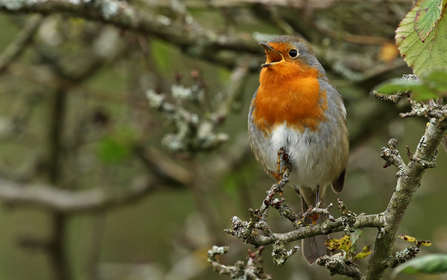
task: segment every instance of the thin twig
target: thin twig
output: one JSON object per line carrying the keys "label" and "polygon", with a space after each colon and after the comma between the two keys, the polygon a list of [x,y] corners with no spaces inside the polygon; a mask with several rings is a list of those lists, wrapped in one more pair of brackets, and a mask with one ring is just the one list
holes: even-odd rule
{"label": "thin twig", "polygon": [[9,45],[7,47],[0,55],[0,73],[2,73],[14,59],[18,57],[24,50],[28,46],[37,30],[39,28],[43,18],[41,15],[34,15],[28,19],[24,27],[17,36],[13,42]]}
{"label": "thin twig", "polygon": [[370,94],[374,96],[383,101],[388,101],[396,103],[400,101],[406,94],[405,92],[397,92],[396,94],[390,95],[384,94],[373,90]]}
{"label": "thin twig", "polygon": [[221,101],[219,106],[212,115],[211,118],[215,124],[223,122],[231,111],[232,106],[234,106],[234,103],[239,97],[243,91],[243,86],[244,86],[249,73],[249,61],[245,60],[232,71],[227,87],[225,94],[224,100]]}

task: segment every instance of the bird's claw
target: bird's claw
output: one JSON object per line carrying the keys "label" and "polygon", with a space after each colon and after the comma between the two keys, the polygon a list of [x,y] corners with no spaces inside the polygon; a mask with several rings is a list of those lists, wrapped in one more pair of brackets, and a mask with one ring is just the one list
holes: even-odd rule
{"label": "bird's claw", "polygon": [[[271,170],[268,170],[268,173],[272,175],[278,182],[279,183],[283,178],[284,173],[289,163],[289,158],[287,153],[286,153],[284,148],[280,148],[278,152],[277,163],[277,167],[276,172]],[[283,168],[281,170],[281,158],[287,164],[283,164]],[[280,192],[280,196],[282,196],[282,192]]]}

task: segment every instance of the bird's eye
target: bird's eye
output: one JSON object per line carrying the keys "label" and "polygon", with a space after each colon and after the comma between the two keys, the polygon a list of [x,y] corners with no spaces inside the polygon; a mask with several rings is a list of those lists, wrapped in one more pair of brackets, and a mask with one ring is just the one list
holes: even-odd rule
{"label": "bird's eye", "polygon": [[298,55],[298,51],[294,49],[293,49],[289,51],[289,56],[293,58],[297,56]]}

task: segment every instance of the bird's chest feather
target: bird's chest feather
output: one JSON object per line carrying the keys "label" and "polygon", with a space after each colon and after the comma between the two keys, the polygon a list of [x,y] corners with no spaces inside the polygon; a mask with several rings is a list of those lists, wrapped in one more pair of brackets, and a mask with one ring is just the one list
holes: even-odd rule
{"label": "bird's chest feather", "polygon": [[321,122],[326,120],[325,115],[325,111],[327,108],[327,103],[326,90],[320,88],[319,82],[317,77],[311,76],[296,78],[290,77],[286,79],[276,75],[266,75],[260,79],[261,83],[256,95],[251,104],[252,108],[253,120],[255,126],[266,134],[271,133],[276,126],[284,124],[289,128],[303,133],[306,128],[312,131],[316,130]]}
{"label": "bird's chest feather", "polygon": [[321,89],[317,77],[304,77],[297,79],[289,79],[283,80],[276,78],[261,80],[261,84],[251,104],[252,111],[250,133],[251,144],[255,151],[265,151],[257,155],[258,160],[263,164],[265,169],[276,170],[277,151],[283,147],[289,155],[295,170],[292,174],[300,176],[300,184],[310,184],[310,182],[321,181],[322,172],[321,159],[327,157],[327,149],[322,148],[327,145],[322,137],[318,137],[319,130],[328,125],[325,114],[328,104],[325,89]]}
{"label": "bird's chest feather", "polygon": [[282,147],[286,151],[293,168],[290,177],[290,183],[298,185],[303,185],[313,187],[319,184],[327,183],[327,175],[332,163],[331,158],[333,155],[333,151],[326,148],[328,144],[325,138],[321,137],[317,132],[305,129],[302,133],[288,127],[287,124],[276,125],[269,134],[263,137],[258,137],[251,143],[254,150],[264,151],[258,155],[258,159],[263,165],[266,170],[276,170],[278,152]]}

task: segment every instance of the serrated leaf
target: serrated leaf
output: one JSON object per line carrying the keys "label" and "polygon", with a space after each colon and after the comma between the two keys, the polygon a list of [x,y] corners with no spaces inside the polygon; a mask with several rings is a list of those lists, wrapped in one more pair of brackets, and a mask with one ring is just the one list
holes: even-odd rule
{"label": "serrated leaf", "polygon": [[436,24],[440,19],[443,6],[443,0],[420,0],[421,3],[419,9],[417,10],[414,22],[415,23],[414,27],[420,39],[421,39],[423,43],[433,30],[435,28]]}
{"label": "serrated leaf", "polygon": [[415,29],[415,21],[417,13],[423,4],[425,5],[427,1],[422,2],[420,0],[416,5],[405,17],[401,22],[396,31],[396,43],[401,54],[408,65],[413,68],[414,73],[420,76],[429,70],[433,70],[437,69],[442,70],[447,70],[447,37],[444,35],[447,34],[447,19],[441,15],[440,19],[432,30],[425,39],[425,42],[422,41]]}
{"label": "serrated leaf", "polygon": [[428,274],[436,274],[443,273],[447,272],[447,254],[431,254],[427,255],[413,259],[401,265],[394,270],[391,276],[392,279],[398,274],[402,272],[404,273],[411,274],[421,273]]}

